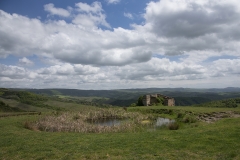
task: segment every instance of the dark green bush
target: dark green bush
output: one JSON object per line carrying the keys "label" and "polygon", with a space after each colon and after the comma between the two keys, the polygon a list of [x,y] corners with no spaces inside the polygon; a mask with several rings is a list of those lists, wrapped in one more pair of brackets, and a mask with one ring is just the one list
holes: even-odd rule
{"label": "dark green bush", "polygon": [[197,122],[197,119],[195,117],[188,115],[184,117],[182,121],[185,123],[193,123]]}
{"label": "dark green bush", "polygon": [[168,129],[171,130],[178,130],[179,128],[179,124],[177,123],[171,123],[168,125]]}
{"label": "dark green bush", "polygon": [[180,112],[180,113],[177,114],[177,118],[182,118],[186,115],[185,114]]}

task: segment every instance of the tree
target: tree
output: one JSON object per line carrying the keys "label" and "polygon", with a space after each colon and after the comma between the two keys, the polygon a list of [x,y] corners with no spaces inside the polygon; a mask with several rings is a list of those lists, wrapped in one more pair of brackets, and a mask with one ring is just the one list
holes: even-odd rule
{"label": "tree", "polygon": [[156,100],[157,98],[158,105],[164,105],[164,98],[162,97],[157,97]]}
{"label": "tree", "polygon": [[143,96],[140,96],[138,99],[137,106],[144,106],[143,101]]}

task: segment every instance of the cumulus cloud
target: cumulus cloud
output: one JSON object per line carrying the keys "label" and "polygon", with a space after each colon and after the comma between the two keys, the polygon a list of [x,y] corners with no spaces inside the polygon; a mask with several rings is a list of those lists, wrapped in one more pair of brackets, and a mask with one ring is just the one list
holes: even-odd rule
{"label": "cumulus cloud", "polygon": [[[0,41],[2,57],[11,54],[20,54],[23,56],[31,55],[33,53],[37,53],[40,55],[49,55],[66,62],[78,64],[107,65],[123,65],[131,63],[137,63],[147,61],[151,58],[152,52],[143,46],[146,45],[147,36],[144,37],[136,31],[128,30],[121,28],[117,28],[112,31],[90,28],[86,28],[79,25],[69,24],[62,20],[56,21],[52,21],[46,24],[41,23],[38,19],[30,19],[26,17],[15,14],[11,15],[1,10],[1,23],[0,35],[4,36],[4,41]],[[81,9],[85,11],[90,10],[96,12],[101,10],[96,7]],[[13,28],[8,27],[10,24]],[[20,37],[17,39],[14,37]]]}
{"label": "cumulus cloud", "polygon": [[236,23],[236,19],[239,15],[239,8],[238,1],[227,1],[219,0],[221,1],[212,0],[214,1],[206,0],[202,1],[186,0],[174,1],[162,0],[158,2],[151,2],[147,5],[145,17],[147,22],[152,24],[152,30],[156,33],[161,36],[174,37],[185,37],[190,38],[202,36],[208,34],[221,32],[227,26],[223,26],[227,23]]}
{"label": "cumulus cloud", "polygon": [[[197,79],[200,84],[200,82],[205,83],[211,81],[211,79],[215,77],[226,80],[225,77],[235,77],[235,80],[231,79],[232,83],[237,83],[236,77],[239,77],[239,59],[220,59],[213,62],[213,64],[207,65],[199,65],[201,64],[189,65],[184,62],[179,63],[165,58],[152,58],[151,60],[142,64],[136,64],[119,67],[120,66],[102,67],[94,67],[87,65],[75,65],[67,63],[56,65],[35,70],[31,70],[15,66],[0,65],[0,82],[6,86],[14,87],[21,83],[24,87],[26,80],[28,86],[48,87],[59,86],[57,87],[80,88],[91,87],[92,83],[94,83],[95,89],[102,89],[103,86],[108,89],[113,88],[118,88],[124,86],[123,88],[130,87],[141,87],[142,85],[152,87],[156,86],[160,87],[159,84],[163,87],[170,82],[174,84],[184,84],[183,81],[187,80],[187,84]],[[218,87],[226,86],[229,84],[219,83]]]}
{"label": "cumulus cloud", "polygon": [[23,66],[32,66],[34,63],[32,61],[25,57],[24,57],[20,59],[19,60],[19,64]]}
{"label": "cumulus cloud", "polygon": [[220,59],[215,61],[211,64],[210,68],[211,67],[213,71],[212,77],[213,76],[228,76],[235,75],[240,76],[240,69],[239,71],[240,63],[240,59]]}
{"label": "cumulus cloud", "polygon": [[103,11],[102,6],[100,2],[93,2],[90,6],[89,4],[80,2],[74,5],[78,8],[76,10],[81,13],[79,14],[74,18],[73,23],[77,24],[81,24],[81,25],[89,27],[93,27],[98,25],[102,25],[108,28],[112,28],[111,27],[106,21],[106,16],[104,13],[104,9]]}
{"label": "cumulus cloud", "polygon": [[55,5],[51,3],[44,5],[44,10],[48,12],[52,15],[56,15],[64,17],[69,17],[70,16],[70,12],[67,10],[61,8],[57,8],[53,6]]}
{"label": "cumulus cloud", "polygon": [[195,79],[198,79],[198,77],[204,77],[207,69],[200,65],[194,64],[196,65],[189,65],[185,63],[178,63],[174,61],[170,61],[170,60],[165,58],[161,59],[157,58],[152,58],[151,60],[143,64],[137,64],[125,66],[117,70],[116,74],[119,78],[123,79],[134,80],[159,80],[168,78],[172,79],[176,79],[176,77],[180,77],[185,79],[189,79],[190,78],[195,77]]}
{"label": "cumulus cloud", "polygon": [[122,0],[107,0],[105,1],[109,4],[116,4],[120,2]]}
{"label": "cumulus cloud", "polygon": [[36,78],[37,74],[33,72],[31,72],[27,70],[24,68],[15,66],[11,66],[0,64],[0,77],[7,79],[32,79]]}
{"label": "cumulus cloud", "polygon": [[130,13],[128,13],[124,12],[124,16],[130,19],[133,19],[133,15]]}
{"label": "cumulus cloud", "polygon": [[[159,37],[164,37],[169,41],[164,48],[165,54],[170,55],[177,55],[182,54],[185,52],[213,50],[222,52],[231,51],[233,47],[239,44],[239,32],[236,32],[236,26],[239,26],[240,21],[239,20],[240,10],[240,6],[237,0],[227,1],[222,0],[218,1],[214,0],[205,0],[201,1],[189,0],[170,1],[166,0],[160,0],[162,1],[148,3],[144,16],[146,20],[145,29],[155,34]],[[239,47],[234,47],[235,55],[239,52]],[[235,32],[237,36],[232,36]],[[231,40],[227,38],[227,37],[231,37]]]}
{"label": "cumulus cloud", "polygon": [[73,65],[66,63],[64,64],[51,66],[47,68],[43,68],[39,70],[38,71],[39,74],[48,75],[87,75],[96,74],[99,70],[99,68],[86,65],[82,65],[78,64],[77,65]]}
{"label": "cumulus cloud", "polygon": [[[107,16],[100,2],[93,2],[92,4],[82,3],[76,3],[74,7],[67,10],[54,7],[53,3],[45,5],[45,10],[51,14],[71,18],[70,23],[63,20],[51,20],[44,22],[40,20],[16,14],[10,14],[0,10],[0,57],[6,57],[9,55],[21,56],[19,63],[30,65],[31,61],[25,57],[34,54],[40,57],[48,57],[52,62],[49,67],[45,67],[34,71],[15,66],[0,65],[0,81],[6,84],[10,84],[11,79],[17,81],[24,77],[34,84],[38,82],[42,85],[51,86],[55,84],[63,87],[68,79],[69,85],[73,87],[79,86],[84,87],[91,83],[96,83],[102,86],[112,85],[113,89],[115,85],[124,84],[131,86],[134,84],[141,86],[144,82],[150,81],[155,85],[159,81],[179,81],[186,80],[190,81],[196,79],[201,80],[206,78],[206,83],[213,77],[223,78],[227,76],[239,78],[239,73],[240,33],[239,29],[240,21],[240,5],[237,0],[228,1],[222,0],[160,0],[158,1],[152,1],[148,3],[143,14],[144,20],[143,24],[132,24],[132,29],[116,28],[112,28],[106,19]],[[226,55],[235,57],[235,59],[225,59],[221,57]],[[212,62],[205,62],[212,57],[220,57]],[[132,14],[124,13],[126,17],[131,18]],[[110,3],[116,3],[120,1],[106,1]]]}

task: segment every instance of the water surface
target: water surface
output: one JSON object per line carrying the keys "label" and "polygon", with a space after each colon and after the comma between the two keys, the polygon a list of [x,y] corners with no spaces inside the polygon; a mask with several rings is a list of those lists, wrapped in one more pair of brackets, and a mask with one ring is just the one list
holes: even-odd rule
{"label": "water surface", "polygon": [[101,126],[118,126],[124,121],[121,119],[111,118],[113,119],[100,119],[96,121],[90,121],[90,123]]}
{"label": "water surface", "polygon": [[155,125],[157,127],[166,126],[171,123],[174,123],[176,121],[171,119],[166,118],[162,118],[160,117],[158,118],[157,119]]}

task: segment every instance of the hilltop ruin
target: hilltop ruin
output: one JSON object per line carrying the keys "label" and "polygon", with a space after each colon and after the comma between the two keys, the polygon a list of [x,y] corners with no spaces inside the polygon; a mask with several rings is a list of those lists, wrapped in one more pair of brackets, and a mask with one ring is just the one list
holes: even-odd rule
{"label": "hilltop ruin", "polygon": [[158,103],[158,98],[163,98],[164,100],[163,105],[166,106],[175,106],[175,102],[174,98],[159,94],[152,94],[150,95],[144,95],[142,101],[144,106],[150,106]]}

